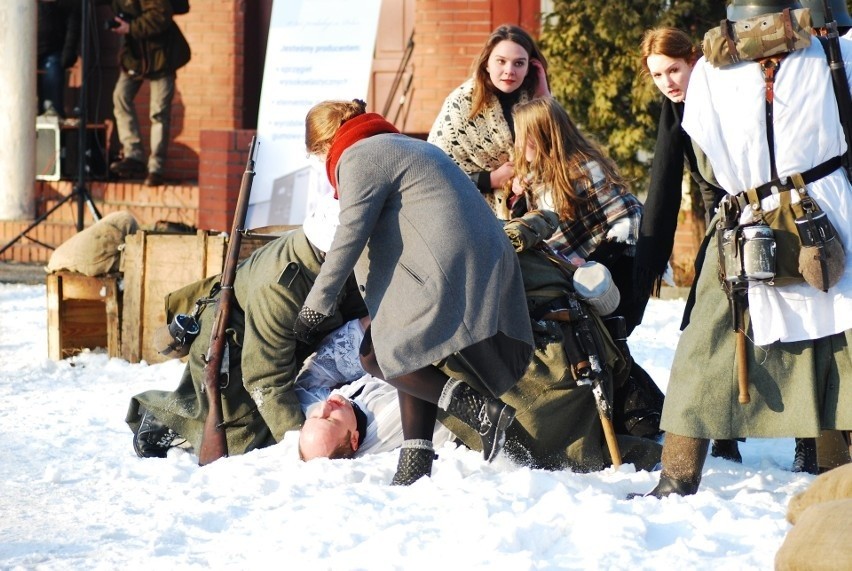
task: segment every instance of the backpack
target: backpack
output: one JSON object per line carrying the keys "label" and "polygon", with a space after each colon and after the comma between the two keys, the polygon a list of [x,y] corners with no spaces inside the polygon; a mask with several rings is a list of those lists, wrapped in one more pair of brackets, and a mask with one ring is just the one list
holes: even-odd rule
{"label": "backpack", "polygon": [[186,14],[190,11],[189,0],[170,0],[171,7],[174,15],[181,15]]}

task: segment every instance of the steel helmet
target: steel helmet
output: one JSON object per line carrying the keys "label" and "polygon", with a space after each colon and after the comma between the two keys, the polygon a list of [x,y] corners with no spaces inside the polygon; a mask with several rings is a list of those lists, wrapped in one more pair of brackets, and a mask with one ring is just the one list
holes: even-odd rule
{"label": "steel helmet", "polygon": [[[850,17],[845,0],[829,0],[830,9],[838,27],[852,27],[852,17]],[[799,0],[803,7],[810,10],[812,21],[813,28],[820,28],[825,26],[825,14],[823,0]]]}
{"label": "steel helmet", "polygon": [[732,0],[727,7],[727,18],[732,21],[739,21],[766,14],[781,12],[786,8],[795,9],[803,8],[799,1],[767,0]]}

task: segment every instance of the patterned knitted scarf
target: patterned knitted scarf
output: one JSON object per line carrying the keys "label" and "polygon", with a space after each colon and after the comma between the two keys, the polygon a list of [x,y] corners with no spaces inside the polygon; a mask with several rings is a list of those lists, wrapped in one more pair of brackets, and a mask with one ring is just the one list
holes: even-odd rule
{"label": "patterned knitted scarf", "polygon": [[380,115],[375,113],[365,113],[343,123],[333,138],[326,162],[326,170],[329,181],[334,189],[334,198],[338,199],[338,184],[336,170],[339,159],[345,150],[359,141],[380,134],[400,132]]}

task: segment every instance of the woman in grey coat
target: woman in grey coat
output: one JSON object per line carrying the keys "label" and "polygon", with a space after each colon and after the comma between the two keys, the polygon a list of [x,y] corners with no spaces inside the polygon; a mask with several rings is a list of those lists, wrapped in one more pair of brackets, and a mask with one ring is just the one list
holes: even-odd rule
{"label": "woman in grey coat", "polygon": [[[394,484],[407,485],[430,473],[433,459],[432,434],[438,406],[477,430],[482,437],[484,458],[489,461],[499,453],[515,411],[498,399],[521,378],[532,354],[532,333],[517,256],[501,227],[469,178],[436,146],[402,135],[378,114],[366,113],[364,101],[325,101],[310,109],[306,119],[306,146],[309,153],[325,160],[328,177],[341,203],[340,224],[321,271],[294,325],[295,333],[307,341],[325,317],[335,312],[336,298],[353,268],[372,320],[360,352],[366,371],[398,388],[404,439]],[[491,394],[483,395],[441,371],[440,362],[452,354],[463,359]]]}

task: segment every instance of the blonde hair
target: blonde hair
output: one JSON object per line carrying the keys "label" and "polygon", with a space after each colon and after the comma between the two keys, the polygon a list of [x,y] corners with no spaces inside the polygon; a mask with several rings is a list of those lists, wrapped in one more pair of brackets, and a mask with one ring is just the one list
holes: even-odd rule
{"label": "blonde hair", "polygon": [[317,104],[308,111],[305,121],[305,144],[308,154],[318,154],[327,153],[331,145],[332,140],[343,123],[366,112],[366,103],[358,98],[351,101],[335,100],[328,100]]}
{"label": "blonde hair", "polygon": [[527,52],[530,62],[528,72],[519,89],[535,93],[538,83],[538,75],[531,63],[533,59],[539,60],[546,71],[548,67],[546,61],[530,34],[518,26],[510,25],[502,25],[492,32],[473,65],[474,88],[472,98],[471,112],[469,118],[476,116],[487,103],[488,95],[494,93],[497,89],[493,84],[486,69],[490,55],[496,46],[503,41],[511,41],[519,45]]}
{"label": "blonde hair", "polygon": [[691,38],[686,33],[679,29],[671,27],[660,27],[647,30],[644,34],[640,47],[642,72],[647,75],[649,71],[647,60],[650,55],[661,55],[676,59],[683,59],[690,65],[694,65],[700,57],[701,53]]}
{"label": "blonde hair", "polygon": [[[571,120],[564,108],[553,97],[544,97],[517,105],[514,110],[514,118],[516,134],[515,151],[515,174],[523,181],[532,176],[535,184],[542,184],[552,192],[554,208],[560,219],[575,219],[579,207],[585,204],[587,198],[580,198],[574,188],[581,187],[590,188],[593,184],[583,167],[592,160],[598,163],[605,177],[606,185],[626,188],[626,183],[619,173],[613,161],[607,157],[599,145],[582,133]],[[529,163],[525,156],[528,139],[535,148],[535,156]]]}

